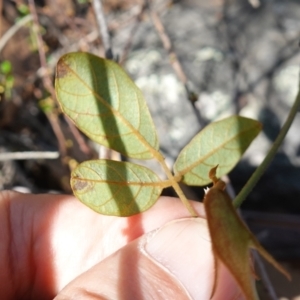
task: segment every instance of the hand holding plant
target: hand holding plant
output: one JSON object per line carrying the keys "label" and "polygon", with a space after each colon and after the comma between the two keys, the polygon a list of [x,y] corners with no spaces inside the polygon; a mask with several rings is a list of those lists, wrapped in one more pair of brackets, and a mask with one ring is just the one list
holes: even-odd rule
{"label": "hand holding plant", "polygon": [[[128,157],[139,159],[156,159],[165,172],[168,180],[162,180],[151,170],[133,163],[107,160],[95,160],[82,163],[72,172],[71,183],[74,193],[81,201],[94,210],[102,214],[121,216],[129,216],[144,212],[155,204],[163,188],[172,186],[192,217],[199,216],[180,188],[179,183],[203,186],[213,182],[214,186],[206,195],[204,203],[215,262],[215,285],[218,285],[219,262],[224,263],[233,275],[247,299],[258,299],[253,282],[254,271],[249,262],[249,248],[254,247],[275,267],[289,278],[289,274],[268,254],[244,225],[237,214],[231,201],[225,191],[225,184],[217,178],[216,174],[218,170],[218,177],[228,173],[236,164],[244,152],[261,129],[260,122],[239,116],[234,116],[211,124],[201,131],[180,153],[173,167],[173,173],[169,170],[159,149],[159,144],[153,123],[140,91],[121,68],[115,63],[87,53],[70,53],[61,58],[57,66],[56,87],[57,97],[63,110],[87,136],[96,142],[115,150]],[[277,141],[266,160],[267,162],[279,145]],[[247,188],[248,194],[253,185]],[[266,169],[267,163],[262,165]],[[278,138],[283,139],[284,134]]]}
{"label": "hand holding plant", "polygon": [[[100,215],[83,205],[72,196],[19,194],[14,192],[0,192],[0,236],[1,240],[0,257],[0,299],[62,299],[82,298],[87,299],[189,299],[188,294],[197,299],[209,299],[214,279],[214,265],[206,222],[203,218],[188,218],[189,214],[183,205],[175,198],[163,197],[148,211],[136,216],[123,218]],[[219,275],[217,291],[214,299],[230,299],[239,293],[239,289],[227,270],[223,267]],[[205,216],[201,203],[192,203],[199,216]],[[137,222],[142,226],[137,229]]]}

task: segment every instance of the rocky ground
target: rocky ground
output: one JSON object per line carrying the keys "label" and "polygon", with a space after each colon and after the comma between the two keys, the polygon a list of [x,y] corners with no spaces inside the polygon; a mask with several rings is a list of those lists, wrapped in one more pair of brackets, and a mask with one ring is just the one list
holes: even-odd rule
{"label": "rocky ground", "polygon": [[[178,153],[199,130],[211,122],[233,114],[239,114],[260,120],[263,124],[263,131],[247,152],[240,164],[229,175],[232,187],[237,194],[249,177],[265,156],[286,118],[295,98],[299,80],[300,3],[291,0],[231,1],[220,0],[208,1],[201,0],[155,1],[147,8],[141,0],[103,1],[114,55],[129,73],[144,93],[159,134],[161,149],[170,165],[174,162]],[[76,131],[59,112],[56,104],[49,96],[52,90],[47,84],[45,72],[49,72],[49,79],[53,79],[56,62],[62,54],[72,51],[87,51],[104,56],[104,50],[97,29],[93,7],[87,1],[55,0],[36,1],[36,6],[40,31],[44,43],[43,52],[39,50],[30,12],[24,2],[3,0],[2,7],[0,50],[0,64],[8,60],[13,69],[7,73],[1,66],[0,76],[1,99],[0,104],[0,154],[27,151],[60,152],[60,157],[53,160],[44,159],[0,160],[0,189],[10,189],[14,188],[36,192],[47,192],[52,191],[70,193],[69,178],[70,167],[75,159],[79,162],[97,156],[97,147]],[[279,152],[268,170],[243,206],[244,217],[263,244],[295,274],[294,284],[299,277],[300,239],[300,116],[298,115]],[[300,295],[300,289],[295,284],[281,286],[275,284],[278,296],[293,299]],[[186,190],[191,198],[201,200],[203,196],[202,188]],[[44,66],[40,59],[41,52],[47,57]],[[149,166],[160,172],[153,163]],[[167,44],[168,40],[173,46],[169,49]],[[191,93],[195,102],[191,101]]]}

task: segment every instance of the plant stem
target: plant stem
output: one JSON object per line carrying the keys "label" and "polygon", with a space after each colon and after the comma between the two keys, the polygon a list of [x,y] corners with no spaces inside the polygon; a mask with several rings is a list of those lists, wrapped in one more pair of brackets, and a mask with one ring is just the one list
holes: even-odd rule
{"label": "plant stem", "polygon": [[163,168],[168,178],[172,184],[172,186],[176,192],[178,196],[181,200],[190,213],[192,217],[197,217],[198,215],[197,213],[190,203],[187,199],[180,187],[178,183],[175,179],[165,162],[164,159],[160,153],[158,154],[160,155],[156,155],[156,157]]}
{"label": "plant stem", "polygon": [[300,104],[300,87],[295,101],[291,109],[288,117],[279,134],[273,144],[267,155],[262,163],[256,170],[252,175],[246,184],[234,200],[233,205],[237,208],[239,207],[254,187],[258,181],[265,172],[275,155],[282,142],[288,131],[298,111]]}

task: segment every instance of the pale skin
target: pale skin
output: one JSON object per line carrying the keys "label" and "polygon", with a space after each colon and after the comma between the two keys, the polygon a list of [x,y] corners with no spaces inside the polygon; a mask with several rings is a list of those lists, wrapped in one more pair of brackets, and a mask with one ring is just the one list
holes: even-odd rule
{"label": "pale skin", "polygon": [[[214,264],[210,240],[204,215],[204,210],[201,204],[192,202],[193,206],[199,214],[199,218],[190,218],[187,210],[177,198],[161,197],[151,209],[140,215],[124,218],[99,215],[71,196],[61,195],[35,195],[4,191],[0,195],[0,299],[119,299],[210,299],[214,280]],[[212,300],[243,299],[234,280],[226,269],[221,266],[218,277],[216,291],[213,296]]]}

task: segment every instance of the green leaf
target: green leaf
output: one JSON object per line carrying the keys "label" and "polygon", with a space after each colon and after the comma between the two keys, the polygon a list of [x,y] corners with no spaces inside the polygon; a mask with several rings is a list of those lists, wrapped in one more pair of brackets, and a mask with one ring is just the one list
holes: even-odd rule
{"label": "green leaf", "polygon": [[140,90],[138,88],[121,67],[117,63],[86,53],[70,53],[63,56],[59,61],[57,65],[55,88],[56,88],[56,93],[62,109],[86,135],[96,142],[115,150],[129,157],[140,159],[148,159],[152,158],[159,147],[156,131],[145,101]]}
{"label": "green leaf", "polygon": [[209,176],[214,183],[213,187],[209,189],[204,199],[204,204],[210,235],[212,242],[212,248],[215,258],[221,260],[224,265],[228,268],[238,283],[247,299],[258,299],[256,292],[253,278],[254,272],[250,264],[249,248],[256,248],[260,254],[279,271],[285,275],[290,280],[290,275],[284,269],[259,243],[252,233],[248,229],[241,220],[233,206],[232,202],[225,190],[226,184],[222,181],[217,179],[215,175],[216,168],[213,168],[210,172]]}
{"label": "green leaf", "polygon": [[17,4],[17,9],[19,13],[23,16],[25,16],[29,14],[30,14],[30,10],[28,6],[29,5],[23,4]]}
{"label": "green leaf", "polygon": [[192,140],[180,153],[174,165],[174,172],[177,177],[182,176],[182,181],[187,184],[200,186],[209,184],[211,180],[208,175],[211,168],[219,164],[218,175],[221,176],[228,173],[237,163],[254,138],[257,136],[261,129],[261,124],[254,120],[238,116],[233,116],[210,124],[199,133]]}
{"label": "green leaf", "polygon": [[157,175],[146,167],[127,162],[123,162],[108,160],[90,160],[82,163],[71,173],[71,186],[76,197],[82,202],[97,212],[105,215],[128,216],[143,212],[150,208],[157,200],[161,193],[162,189],[166,186],[165,182],[161,181]]}
{"label": "green leaf", "polygon": [[3,74],[5,75],[9,74],[12,70],[12,66],[10,61],[6,60],[4,60],[0,65],[0,69]]}

